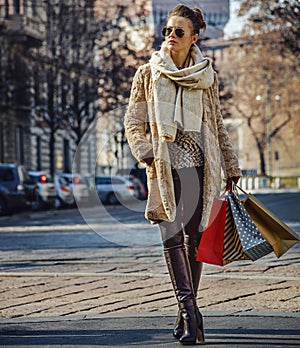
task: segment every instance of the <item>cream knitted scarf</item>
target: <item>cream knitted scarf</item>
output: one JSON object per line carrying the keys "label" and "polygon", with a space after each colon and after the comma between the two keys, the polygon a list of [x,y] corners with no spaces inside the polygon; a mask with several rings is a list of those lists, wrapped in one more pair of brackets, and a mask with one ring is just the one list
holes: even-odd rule
{"label": "cream knitted scarf", "polygon": [[175,139],[178,126],[187,131],[200,131],[202,121],[203,107],[202,100],[203,90],[208,88],[214,83],[214,73],[210,59],[204,58],[198,46],[192,45],[190,52],[188,67],[179,70],[174,63],[164,43],[159,51],[154,52],[150,60],[151,69],[154,86],[154,108],[159,136],[163,142],[165,140],[173,142]]}

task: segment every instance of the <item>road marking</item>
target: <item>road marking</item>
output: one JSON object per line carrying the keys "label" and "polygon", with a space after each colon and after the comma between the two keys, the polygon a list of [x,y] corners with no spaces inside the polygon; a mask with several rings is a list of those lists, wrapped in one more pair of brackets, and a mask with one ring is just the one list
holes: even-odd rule
{"label": "road marking", "polygon": [[[158,277],[169,277],[169,275],[165,273],[139,272],[124,273],[118,272],[59,272],[0,272],[0,277],[147,277],[151,278]],[[236,274],[225,274],[222,273],[218,274],[204,274],[203,277],[206,278],[229,279],[254,280],[261,280],[290,281],[300,281],[300,277],[294,276],[259,275],[243,274],[244,275]]]}

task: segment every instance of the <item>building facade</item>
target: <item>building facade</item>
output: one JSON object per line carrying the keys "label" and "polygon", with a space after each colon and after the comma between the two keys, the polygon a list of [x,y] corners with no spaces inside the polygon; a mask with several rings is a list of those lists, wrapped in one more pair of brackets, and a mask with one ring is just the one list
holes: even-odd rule
{"label": "building facade", "polygon": [[[22,164],[31,170],[46,170],[53,174],[57,171],[72,172],[74,156],[82,138],[92,120],[96,118],[98,95],[97,89],[99,72],[94,63],[95,27],[93,1],[73,1],[47,2],[19,0],[0,0],[0,123],[0,162]],[[88,154],[80,156],[82,164],[87,172],[92,169],[90,156],[96,156],[95,148]]]}
{"label": "building facade", "polygon": [[[64,0],[56,1],[0,0],[0,163],[14,163],[23,164],[30,170],[46,170],[52,173],[59,171],[70,172],[74,170],[87,173],[127,172],[135,163],[124,137],[123,118],[128,100],[132,78],[137,67],[148,60],[152,52],[159,47],[162,41],[161,31],[168,13],[179,2],[174,0],[132,0],[125,3],[120,0]],[[201,48],[212,59],[221,77],[225,69],[231,69],[232,57],[237,57],[239,53],[238,35],[232,42],[227,31],[235,24],[236,6],[240,1],[218,0],[186,0],[185,4],[192,7],[198,7],[203,11],[208,27],[199,40]],[[270,158],[273,176],[299,176],[300,161],[297,150],[297,141],[299,125],[295,116],[300,111],[295,106],[291,123],[272,139],[266,158]],[[244,119],[237,117],[225,117],[225,121],[239,155],[242,168],[247,172],[259,171],[259,154],[254,150],[255,142]],[[278,105],[282,110],[285,106],[282,97],[280,102],[272,100],[270,107],[274,113]],[[295,98],[288,103],[298,104]],[[225,29],[227,38],[222,37]]]}
{"label": "building facade", "polygon": [[43,22],[45,18],[45,11],[41,8],[36,8],[31,2],[26,7],[23,1],[8,1],[0,0],[0,95],[0,162],[12,162],[31,166],[32,160],[30,148],[31,148],[31,119],[34,100],[34,81],[31,72],[34,66],[29,51],[41,47],[45,38],[45,27]]}

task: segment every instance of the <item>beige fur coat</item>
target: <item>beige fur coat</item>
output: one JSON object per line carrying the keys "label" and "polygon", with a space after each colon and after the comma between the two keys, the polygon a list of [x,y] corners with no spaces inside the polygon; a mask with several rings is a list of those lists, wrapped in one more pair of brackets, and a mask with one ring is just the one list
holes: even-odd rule
{"label": "beige fur coat", "polygon": [[[145,214],[145,218],[156,224],[158,220],[174,221],[176,210],[174,191],[167,144],[159,139],[154,107],[153,82],[151,76],[150,64],[145,64],[138,69],[134,77],[133,81],[128,109],[126,113],[124,123],[127,139],[133,155],[139,161],[143,161],[147,153],[152,150],[154,154],[154,160],[151,166],[146,166],[149,194]],[[225,177],[242,176],[238,164],[238,160],[227,132],[223,123],[223,119],[220,111],[220,107],[217,76],[215,75],[214,83],[211,87],[203,91],[203,117],[202,121],[203,133],[203,147],[205,159],[204,184],[204,201],[202,223],[202,227],[206,226],[214,197],[219,196],[221,185],[221,168],[223,168]],[[146,133],[147,121],[149,126],[151,137],[147,137]]]}

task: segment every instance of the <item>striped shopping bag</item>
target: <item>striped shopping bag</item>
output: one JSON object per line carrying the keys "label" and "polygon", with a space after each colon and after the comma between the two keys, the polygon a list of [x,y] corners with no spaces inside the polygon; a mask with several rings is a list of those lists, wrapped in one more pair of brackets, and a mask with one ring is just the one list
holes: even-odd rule
{"label": "striped shopping bag", "polygon": [[207,228],[203,232],[198,249],[197,257],[197,261],[201,261],[206,263],[218,265],[225,265],[235,261],[246,260],[250,260],[254,261],[268,254],[273,251],[271,246],[260,233],[247,212],[244,208],[239,198],[234,191],[226,192],[220,197],[214,200]]}
{"label": "striped shopping bag", "polygon": [[227,201],[226,212],[226,220],[224,233],[224,237],[223,260],[223,265],[228,264],[234,261],[243,260],[250,260],[243,250],[242,244],[238,233],[236,227],[234,219],[232,213],[230,203],[229,205]]}

